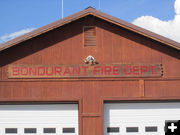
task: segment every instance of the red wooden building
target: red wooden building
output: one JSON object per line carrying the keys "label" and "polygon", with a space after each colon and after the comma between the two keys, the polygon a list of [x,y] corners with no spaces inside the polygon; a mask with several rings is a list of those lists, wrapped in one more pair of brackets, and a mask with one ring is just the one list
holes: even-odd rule
{"label": "red wooden building", "polygon": [[43,27],[5,43],[0,46],[0,135],[11,134],[54,134],[85,135],[112,135],[121,134],[125,135],[131,133],[134,135],[141,134],[148,135],[152,133],[155,135],[165,134],[164,127],[167,120],[180,120],[180,43],[171,40],[131,24],[123,21],[92,8],[87,9]]}

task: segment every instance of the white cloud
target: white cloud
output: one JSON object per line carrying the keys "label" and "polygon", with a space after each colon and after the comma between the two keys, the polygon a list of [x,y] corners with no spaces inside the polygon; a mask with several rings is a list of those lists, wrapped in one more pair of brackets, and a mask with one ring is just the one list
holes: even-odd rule
{"label": "white cloud", "polygon": [[175,10],[176,14],[180,14],[180,0],[176,0],[175,3]]}
{"label": "white cloud", "polygon": [[133,21],[133,25],[134,24],[149,30],[166,37],[176,41],[179,42],[180,42],[180,0],[176,0],[174,6],[175,8],[175,12],[176,14],[173,20],[165,21],[163,21],[159,19],[152,16],[143,16],[138,18]]}
{"label": "white cloud", "polygon": [[29,28],[25,29],[12,33],[4,35],[0,37],[0,43],[2,43],[15,38],[21,35],[25,34],[34,30],[36,28]]}

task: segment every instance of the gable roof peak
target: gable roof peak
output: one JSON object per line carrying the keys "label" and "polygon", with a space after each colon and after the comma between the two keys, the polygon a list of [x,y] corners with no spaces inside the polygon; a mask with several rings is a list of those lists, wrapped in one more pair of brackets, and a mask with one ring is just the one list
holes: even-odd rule
{"label": "gable roof peak", "polygon": [[136,33],[152,39],[165,45],[169,46],[178,50],[180,50],[180,43],[177,42],[159,35],[150,31],[144,29],[135,25],[124,21],[107,14],[96,9],[92,7],[89,7],[79,12],[72,15],[59,20],[47,25],[37,29],[33,31],[23,35],[11,40],[4,43],[0,45],[0,51],[4,50],[18,44],[40,35],[54,29],[62,26],[84,17],[88,15],[92,15],[106,21],[134,32]]}
{"label": "gable roof peak", "polygon": [[85,10],[89,9],[93,9],[97,10],[91,6],[90,6],[86,8],[85,9]]}

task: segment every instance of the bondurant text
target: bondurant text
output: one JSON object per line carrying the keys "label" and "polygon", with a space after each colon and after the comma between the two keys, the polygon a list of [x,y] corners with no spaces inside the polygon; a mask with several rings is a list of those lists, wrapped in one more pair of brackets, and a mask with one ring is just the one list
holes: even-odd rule
{"label": "bondurant text", "polygon": [[78,64],[70,65],[63,65],[59,64],[61,65],[9,65],[8,71],[9,77],[10,78],[76,78],[85,77],[83,78],[90,77],[158,77],[162,76],[162,65],[160,64],[117,64],[89,65]]}

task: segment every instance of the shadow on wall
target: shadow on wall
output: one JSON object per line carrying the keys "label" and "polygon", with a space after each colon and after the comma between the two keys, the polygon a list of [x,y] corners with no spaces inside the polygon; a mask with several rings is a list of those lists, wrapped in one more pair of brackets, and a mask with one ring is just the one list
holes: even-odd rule
{"label": "shadow on wall", "polygon": [[180,55],[179,51],[173,48],[158,42],[151,39],[130,31],[118,26],[111,23],[98,18],[91,15],[84,17],[63,26],[55,29],[43,34],[26,41],[14,46],[4,50],[0,52],[0,67],[1,67],[30,55],[46,48],[47,48],[72,37],[82,33],[82,27],[85,26],[91,26],[93,25],[112,32],[121,36],[125,38],[141,44],[158,51],[179,59],[180,59]]}

